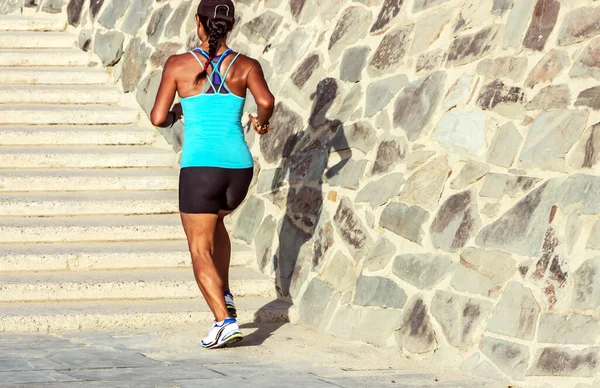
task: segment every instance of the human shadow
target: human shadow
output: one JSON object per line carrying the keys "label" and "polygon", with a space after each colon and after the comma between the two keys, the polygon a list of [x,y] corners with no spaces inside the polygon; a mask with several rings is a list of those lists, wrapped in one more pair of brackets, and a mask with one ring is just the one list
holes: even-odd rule
{"label": "human shadow", "polygon": [[[275,273],[278,300],[273,301],[258,310],[254,323],[244,324],[241,328],[258,328],[246,338],[239,346],[253,346],[261,344],[277,330],[290,321],[289,314],[293,298],[297,297],[302,286],[311,271],[318,270],[329,247],[319,235],[330,216],[323,217],[324,196],[323,191],[324,179],[330,179],[337,175],[351,157],[342,121],[326,118],[337,94],[337,82],[325,78],[318,85],[313,97],[312,113],[304,129],[288,137],[281,149],[281,160],[271,183],[271,199],[275,202],[285,197],[284,216],[275,229],[279,231],[274,253],[259,265],[264,271],[268,265]],[[269,311],[276,307],[280,311],[285,310],[284,316],[278,316],[280,323],[264,323],[263,316],[270,316]],[[348,150],[340,162],[328,168],[331,153],[335,150]],[[287,112],[281,114],[283,120],[275,117],[273,121],[286,125]]]}

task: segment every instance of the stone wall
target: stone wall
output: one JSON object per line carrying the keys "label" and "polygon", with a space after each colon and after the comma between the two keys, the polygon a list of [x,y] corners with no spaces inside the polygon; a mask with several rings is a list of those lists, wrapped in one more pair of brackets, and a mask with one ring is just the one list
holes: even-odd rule
{"label": "stone wall", "polygon": [[[398,348],[398,352],[491,378],[544,387],[598,387],[600,370],[600,132],[600,0],[238,0],[238,22],[231,39],[233,48],[259,59],[278,102],[272,122],[275,131],[259,138],[248,130],[248,141],[256,158],[258,174],[249,197],[240,211],[233,236],[255,246],[259,269],[274,277],[280,296],[295,300],[301,319],[325,332]],[[109,0],[73,1],[47,0],[40,9],[50,11],[63,8],[80,34],[80,46],[97,54],[126,92],[133,93],[147,112],[151,107],[166,57],[196,45],[193,18],[196,1]],[[181,126],[163,134],[178,151],[181,141]],[[255,111],[250,98],[246,110]]]}

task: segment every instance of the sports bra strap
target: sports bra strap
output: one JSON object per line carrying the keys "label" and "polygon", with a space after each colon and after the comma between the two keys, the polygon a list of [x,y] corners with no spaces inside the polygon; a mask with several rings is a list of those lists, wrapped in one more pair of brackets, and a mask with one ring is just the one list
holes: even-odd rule
{"label": "sports bra strap", "polygon": [[226,84],[226,78],[232,66],[237,59],[239,57],[240,53],[237,53],[237,54],[234,58],[230,63],[222,77],[221,76],[222,82],[217,93],[221,93],[220,92],[223,86],[225,86],[226,90],[229,91],[230,91],[227,85]]}
{"label": "sports bra strap", "polygon": [[202,68],[203,66],[204,68],[204,64],[202,64],[202,63],[194,51],[193,50],[188,52],[191,53],[198,62]]}

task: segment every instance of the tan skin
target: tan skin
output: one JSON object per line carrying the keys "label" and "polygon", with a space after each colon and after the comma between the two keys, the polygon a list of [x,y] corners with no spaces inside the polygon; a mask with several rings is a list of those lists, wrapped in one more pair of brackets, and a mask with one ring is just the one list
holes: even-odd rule
{"label": "tan skin", "polygon": [[[230,239],[223,220],[231,212],[222,210],[217,214],[189,214],[181,213],[181,219],[188,241],[195,278],[202,293],[213,313],[216,321],[222,321],[229,316],[223,295],[223,290],[229,289],[229,272],[231,249]],[[166,127],[173,124],[173,115],[178,121],[182,115],[181,104],[172,107],[176,93],[183,98],[200,94],[207,83],[206,78],[196,84],[194,79],[203,70],[192,54],[187,53],[170,57],[164,68],[161,83],[151,115],[152,125]],[[256,132],[263,135],[262,125],[268,123],[274,108],[274,98],[267,85],[260,64],[255,59],[240,55],[228,73],[226,82],[231,92],[239,97],[245,97],[247,88],[252,93],[258,108],[258,117],[251,116]],[[201,48],[209,53],[208,36],[198,17],[196,17],[199,38],[202,42]],[[224,60],[221,69],[222,75],[236,55],[230,55]],[[226,38],[218,45],[217,54],[221,54],[228,49]],[[206,59],[199,54],[200,59],[204,65]],[[208,73],[212,73],[212,66],[208,67]]]}

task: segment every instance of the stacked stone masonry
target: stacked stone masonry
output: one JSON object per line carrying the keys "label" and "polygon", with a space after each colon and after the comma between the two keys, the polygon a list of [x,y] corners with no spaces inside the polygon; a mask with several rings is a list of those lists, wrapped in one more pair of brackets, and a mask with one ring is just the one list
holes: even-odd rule
{"label": "stacked stone masonry", "polygon": [[[325,332],[396,348],[402,353],[484,376],[524,384],[550,380],[552,387],[600,387],[600,0],[237,0],[237,24],[231,36],[232,48],[259,59],[277,101],[272,132],[260,138],[247,130],[247,139],[256,157],[256,180],[238,219],[234,235],[253,245],[260,269],[274,278],[280,296],[294,300],[302,320]],[[193,14],[197,1],[105,0],[34,0],[23,3],[41,12],[64,12],[80,34],[79,47],[93,51],[126,93],[134,93],[147,114],[151,108],[166,58],[198,45]],[[181,124],[162,133],[177,151],[183,142]],[[22,1],[3,1],[0,12],[18,12]],[[256,108],[250,96],[245,110],[252,113]]]}

